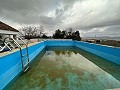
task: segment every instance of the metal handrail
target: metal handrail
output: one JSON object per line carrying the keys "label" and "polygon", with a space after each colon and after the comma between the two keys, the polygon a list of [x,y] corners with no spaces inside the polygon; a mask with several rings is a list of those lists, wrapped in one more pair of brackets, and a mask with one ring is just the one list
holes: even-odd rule
{"label": "metal handrail", "polygon": [[[23,57],[22,52],[22,48],[18,42],[13,38],[9,37],[6,37],[4,40],[4,44],[8,46],[8,42],[9,44],[9,45],[13,46],[10,44],[11,40],[12,40],[16,46],[20,49],[21,59],[23,71],[27,71],[26,70],[24,66]],[[27,52],[26,56],[27,54],[28,65],[27,63],[28,67],[26,68],[29,68],[29,61],[28,48],[27,44],[19,37],[15,37],[21,40],[26,47],[26,52],[27,50],[26,54]],[[10,40],[6,42],[7,39],[12,39]]]}
{"label": "metal handrail", "polygon": [[19,37],[15,37],[21,40],[26,47],[28,47],[28,45]]}
{"label": "metal handrail", "polygon": [[[30,62],[29,58],[28,49],[28,45],[19,37],[15,37],[19,39],[25,44],[27,52],[28,62],[28,67],[30,65],[29,62]],[[23,58],[23,55],[22,56]]]}
{"label": "metal handrail", "polygon": [[[27,56],[30,57],[28,56],[28,45],[20,37],[15,37],[21,40],[25,45],[27,50]],[[29,62],[29,58],[28,58],[28,62]],[[29,63],[28,64],[29,64]]]}

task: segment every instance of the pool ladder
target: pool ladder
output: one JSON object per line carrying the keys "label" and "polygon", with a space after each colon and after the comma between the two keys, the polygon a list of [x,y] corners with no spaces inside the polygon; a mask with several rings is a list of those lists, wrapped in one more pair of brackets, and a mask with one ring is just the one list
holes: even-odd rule
{"label": "pool ladder", "polygon": [[[25,46],[26,47],[24,52],[26,53],[24,54],[23,54],[21,45],[13,38],[7,37],[4,39],[4,43],[6,46],[6,43],[8,47],[9,45],[9,49],[12,50],[14,48],[16,48],[16,46],[20,49],[20,53],[21,57],[22,68],[23,72],[25,72],[29,69],[30,65],[29,62],[29,58],[28,47],[27,43],[22,40],[23,39],[19,37],[15,37],[18,38]],[[14,44],[14,45],[11,44],[15,43]],[[8,41],[6,40],[9,39]],[[10,39],[11,39],[11,40],[10,41]],[[26,63],[26,61],[27,61],[27,62]]]}

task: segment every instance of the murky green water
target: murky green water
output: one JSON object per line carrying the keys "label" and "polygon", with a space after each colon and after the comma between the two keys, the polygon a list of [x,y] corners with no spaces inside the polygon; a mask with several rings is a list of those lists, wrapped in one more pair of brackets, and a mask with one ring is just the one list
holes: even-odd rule
{"label": "murky green water", "polygon": [[31,65],[31,69],[19,77],[17,77],[19,78],[6,89],[10,90],[100,90],[116,88],[120,88],[120,66],[105,60],[104,59],[90,53],[84,51],[77,48],[71,47],[48,47],[46,52],[44,51],[41,53]]}

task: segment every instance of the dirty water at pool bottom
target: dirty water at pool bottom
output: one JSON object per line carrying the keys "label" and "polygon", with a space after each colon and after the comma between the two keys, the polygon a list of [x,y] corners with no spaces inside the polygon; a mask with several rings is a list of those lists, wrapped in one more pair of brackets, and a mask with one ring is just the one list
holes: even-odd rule
{"label": "dirty water at pool bottom", "polygon": [[113,76],[102,69],[89,60],[84,57],[78,52],[73,48],[49,48],[42,57],[40,56],[37,57],[36,60],[32,63],[31,68],[30,70],[19,77],[18,78],[9,88],[8,90],[101,90],[115,88],[120,88],[120,81],[113,77]]}

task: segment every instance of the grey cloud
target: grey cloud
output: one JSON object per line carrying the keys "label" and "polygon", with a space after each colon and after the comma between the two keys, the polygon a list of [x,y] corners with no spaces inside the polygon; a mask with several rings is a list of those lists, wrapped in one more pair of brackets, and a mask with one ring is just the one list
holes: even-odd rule
{"label": "grey cloud", "polygon": [[[34,23],[32,24],[36,23],[33,21],[39,22],[39,15],[41,15],[53,9],[54,8],[56,3],[54,2],[57,0],[3,0],[1,1],[0,2],[0,11],[1,15],[0,16],[3,18],[17,22],[22,23],[26,23],[30,24],[28,23]],[[34,22],[31,22],[32,21]]]}
{"label": "grey cloud", "polygon": [[[72,6],[75,1],[73,0],[60,0],[62,1],[54,0],[1,0],[0,3],[0,13],[1,13],[0,17],[4,18],[5,19],[20,23],[22,24],[23,23],[27,24],[38,23],[40,22],[39,18],[40,18],[39,16],[43,17],[42,21],[40,21],[45,23],[46,22],[47,22],[46,25],[47,24],[53,24],[54,22],[54,25],[57,21],[56,20],[58,20],[59,23],[60,20],[58,19],[62,19],[57,16],[59,18],[50,23],[49,22],[49,21],[48,22],[46,20],[49,20],[49,19],[51,18],[44,15],[45,14],[50,11],[55,9],[56,10],[56,14],[59,14],[60,11],[61,13],[61,9],[59,8],[57,7],[59,7],[59,3],[65,4],[64,5],[63,9],[62,7],[63,10],[62,11],[64,10],[67,10],[68,7]],[[43,19],[45,19],[45,20],[45,21],[43,21]]]}
{"label": "grey cloud", "polygon": [[[61,28],[63,29],[72,27],[75,30],[82,30],[84,33],[84,31],[89,34],[90,34],[89,31],[94,30],[92,29],[97,28],[94,32],[95,34],[108,33],[112,35],[112,34],[116,35],[114,34],[120,35],[120,33],[116,33],[120,31],[120,26],[119,28],[120,22],[120,0],[94,0],[96,1],[88,0],[0,0],[0,19],[4,20],[2,21],[6,21],[6,20],[13,23],[13,24],[16,23],[21,25],[22,24],[42,24],[49,28],[47,29],[50,30],[56,30],[57,28]],[[73,8],[73,6],[77,3],[81,4],[80,5],[76,10],[71,11]],[[69,18],[72,18],[71,23],[64,23],[64,19],[65,20]],[[54,14],[54,16],[48,16],[47,14],[52,11],[56,11],[52,14]],[[106,29],[102,32],[99,32],[99,28],[100,30],[101,28],[105,28]],[[73,17],[77,14],[78,14],[76,17]],[[83,14],[80,18],[80,14]],[[100,3],[97,2],[99,1]],[[69,10],[70,12],[68,13]],[[75,12],[77,13],[72,13]],[[68,16],[65,16],[66,15]],[[74,21],[75,20],[77,21]]]}
{"label": "grey cloud", "polygon": [[41,16],[40,15],[40,19],[43,24],[51,25],[55,25],[56,23],[53,17]]}
{"label": "grey cloud", "polygon": [[105,31],[103,32],[109,35],[115,35],[120,36],[120,25],[115,25],[107,27]]}
{"label": "grey cloud", "polygon": [[64,8],[56,8],[55,13],[54,12],[55,16],[53,17],[46,16],[44,15],[45,16],[40,16],[40,19],[41,23],[49,25],[54,25],[52,26],[58,25],[63,22],[61,21],[65,19],[65,17],[63,15],[65,10],[67,9],[63,7]]}
{"label": "grey cloud", "polygon": [[[87,31],[88,30],[93,29],[91,28],[96,28],[115,25],[120,25],[120,9],[119,11],[120,7],[120,0],[115,0],[117,1],[111,0],[112,1],[106,0],[107,1],[102,0],[101,1],[101,2],[105,2],[103,6],[97,8],[97,7],[92,8],[88,6],[89,8],[86,9],[85,7],[86,12],[88,13],[83,13],[85,14],[73,23],[68,24],[67,26],[72,27],[74,27],[74,29],[78,29]],[[87,0],[83,2],[89,3],[87,2],[91,0]],[[81,4],[81,8],[85,9],[82,7],[82,4]],[[96,3],[96,5],[98,4],[99,6],[99,3]],[[96,0],[96,1],[100,1],[101,0]]]}
{"label": "grey cloud", "polygon": [[92,21],[90,22],[93,24],[87,25],[89,26],[85,25],[87,26],[80,26],[75,28],[79,29],[88,30],[94,28],[104,27],[107,26],[120,25],[120,19],[119,18],[116,20],[111,20],[109,19],[105,21],[93,23],[92,23]]}
{"label": "grey cloud", "polygon": [[[98,37],[105,36],[109,36],[114,37],[115,36],[120,37],[120,25],[111,25],[113,26],[108,26],[96,28],[90,29],[87,30],[86,33],[81,33],[84,35],[82,36],[94,37],[96,35]],[[93,29],[94,29],[94,30],[93,31]],[[102,30],[104,31],[101,31]]]}

